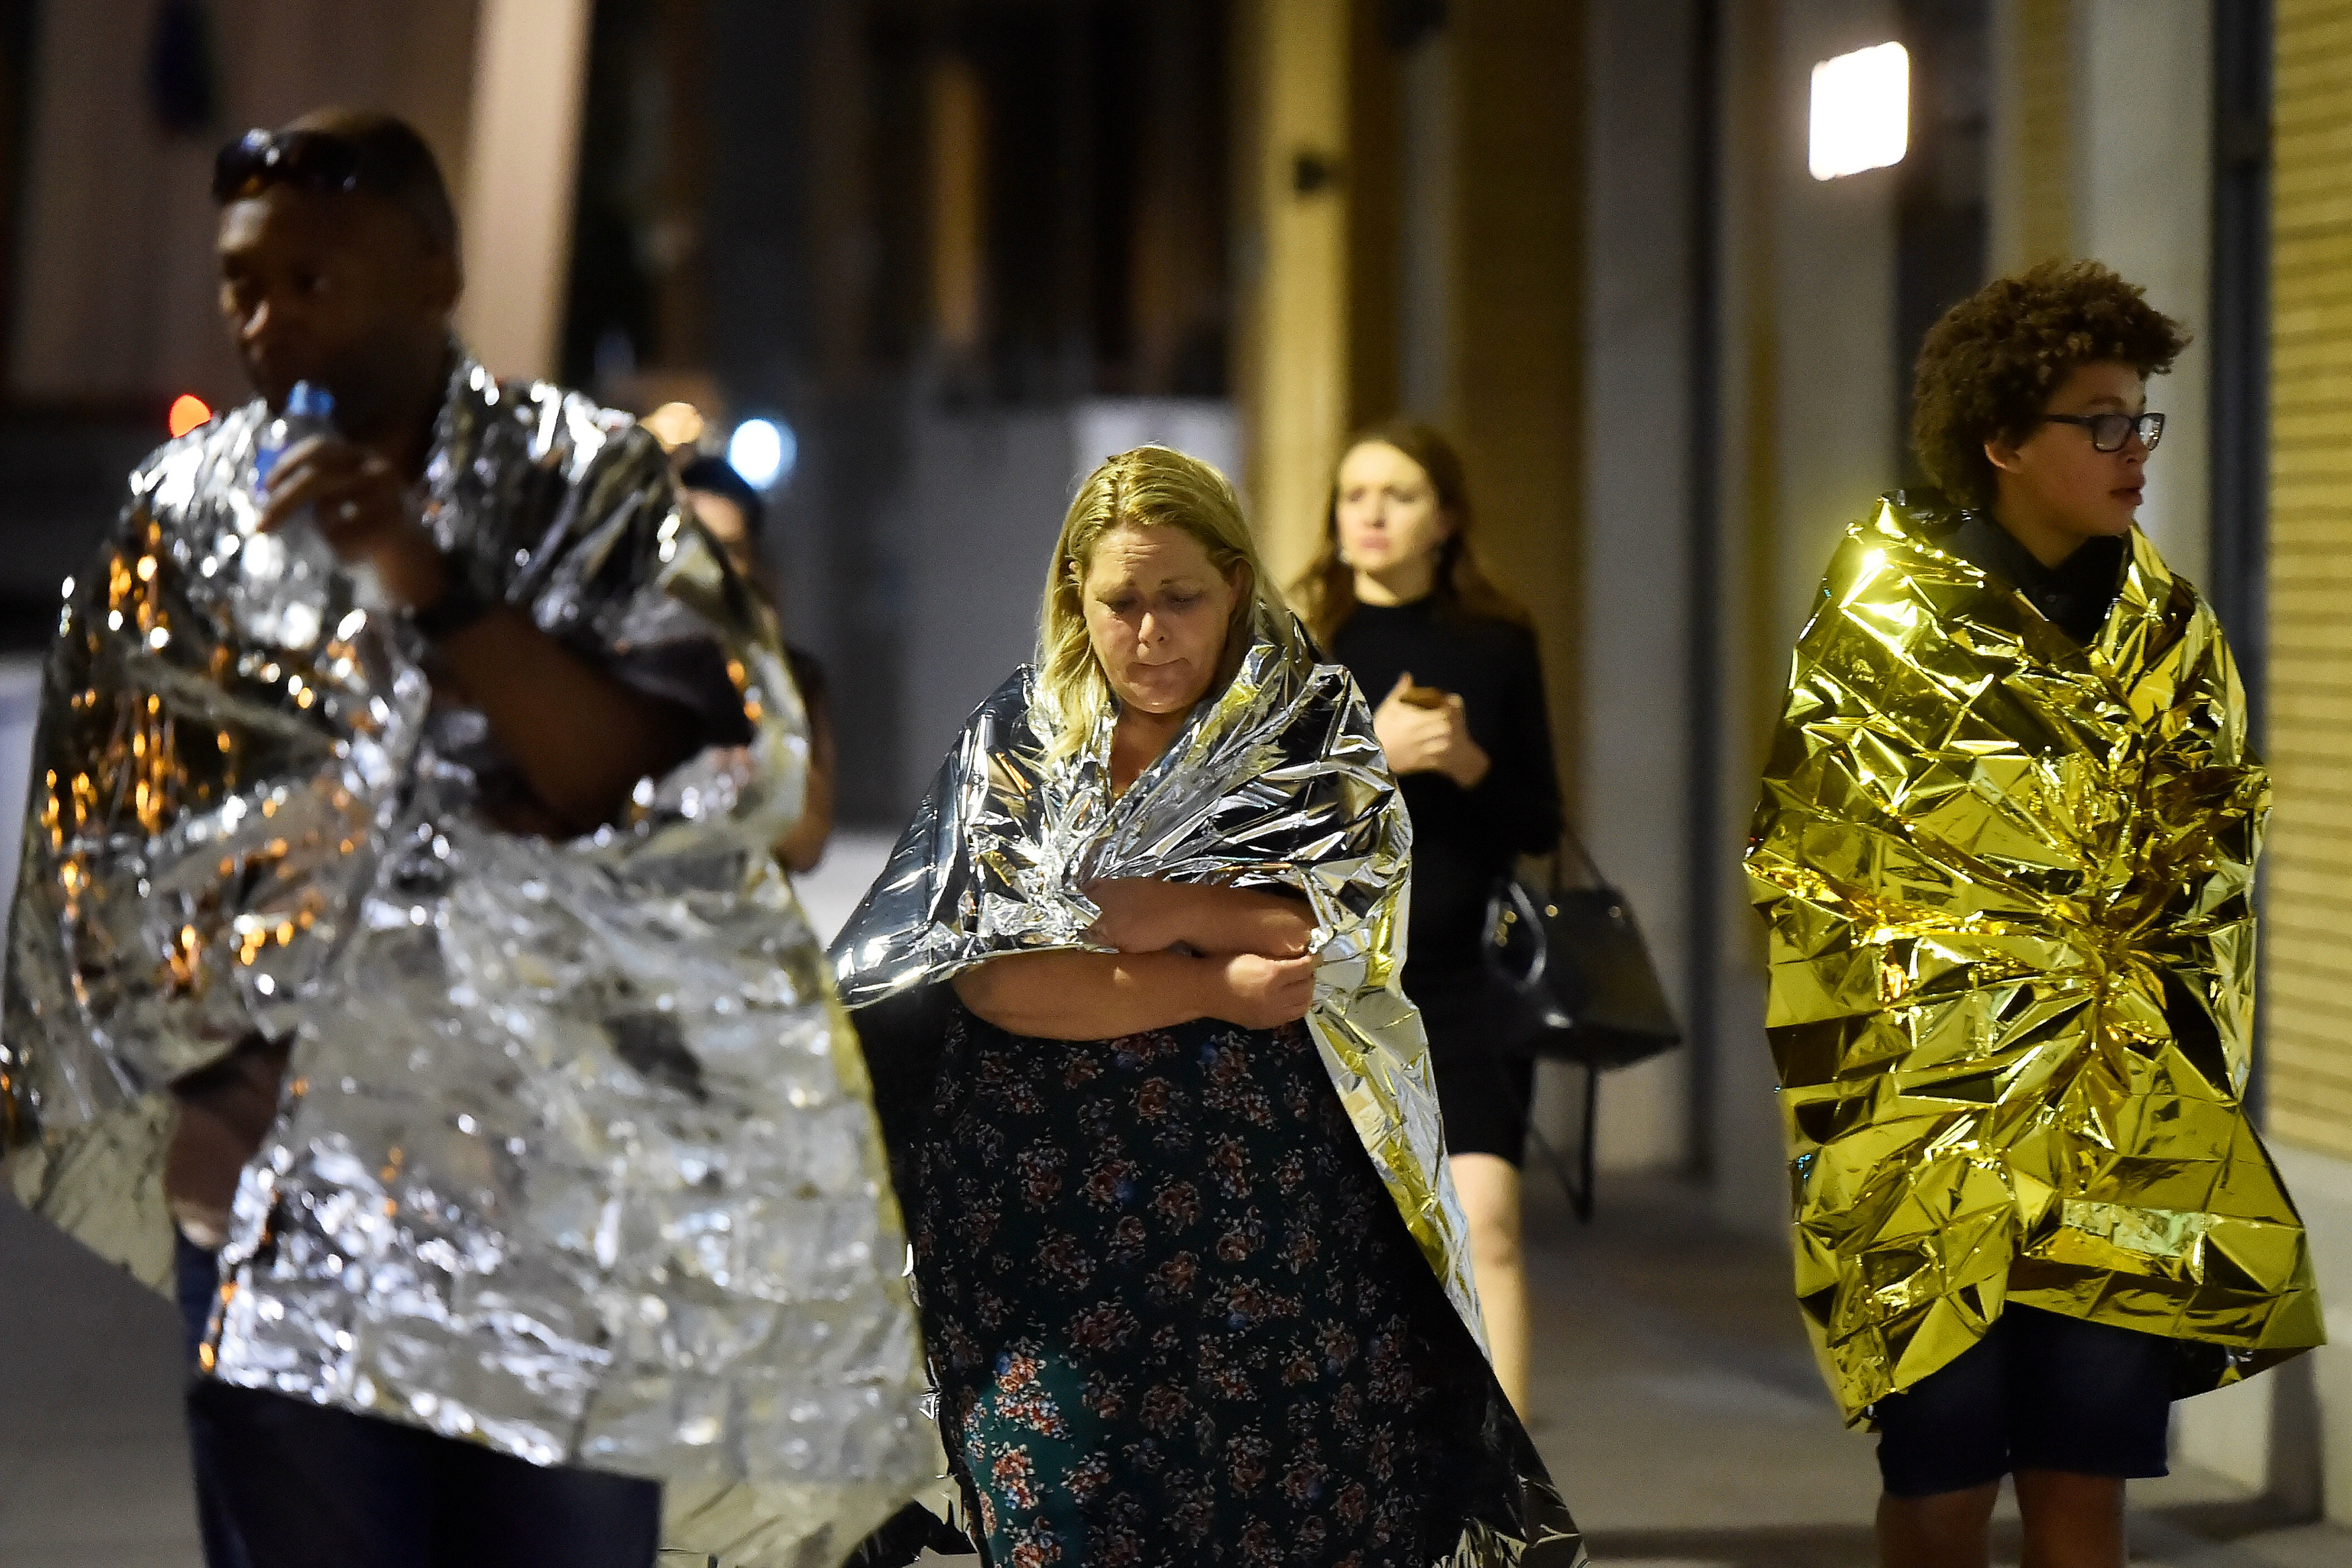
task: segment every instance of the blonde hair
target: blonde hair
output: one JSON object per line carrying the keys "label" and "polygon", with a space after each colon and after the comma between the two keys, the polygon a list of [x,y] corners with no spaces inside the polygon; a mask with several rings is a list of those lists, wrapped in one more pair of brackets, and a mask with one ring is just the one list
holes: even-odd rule
{"label": "blonde hair", "polygon": [[1274,591],[1232,486],[1213,465],[1166,446],[1142,445],[1108,459],[1083,481],[1066,516],[1053,555],[1043,599],[1036,666],[1041,729],[1050,732],[1049,753],[1058,758],[1079,750],[1111,707],[1111,693],[1087,632],[1082,591],[1095,549],[1106,533],[1120,527],[1179,528],[1200,544],[1213,568],[1230,581],[1238,567],[1244,577],[1229,623],[1216,687],[1230,680],[1251,643],[1254,622],[1262,622],[1287,653],[1305,653],[1297,622]]}

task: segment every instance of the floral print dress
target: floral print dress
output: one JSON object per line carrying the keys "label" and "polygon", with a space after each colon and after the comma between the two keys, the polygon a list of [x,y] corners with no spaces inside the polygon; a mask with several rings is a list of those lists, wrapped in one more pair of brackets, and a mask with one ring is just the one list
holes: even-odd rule
{"label": "floral print dress", "polygon": [[1509,1518],[1517,1493],[1492,1440],[1499,1420],[1523,1444],[1484,1360],[1417,1249],[1355,1134],[1304,1026],[1258,1033],[1213,1020],[1115,1040],[1075,1042],[1012,1036],[955,1006],[918,1164],[913,1249],[922,1318],[940,1393],[942,1435],[968,1492],[985,1553],[997,1568],[1213,1563],[1424,1568],[1453,1552],[1472,1521]]}

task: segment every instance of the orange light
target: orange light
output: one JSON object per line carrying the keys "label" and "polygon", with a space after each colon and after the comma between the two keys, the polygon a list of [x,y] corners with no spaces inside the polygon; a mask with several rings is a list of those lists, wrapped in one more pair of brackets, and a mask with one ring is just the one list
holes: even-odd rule
{"label": "orange light", "polygon": [[685,402],[673,401],[663,404],[646,415],[641,422],[656,438],[667,452],[698,442],[706,427],[706,418],[698,409]]}
{"label": "orange light", "polygon": [[173,400],[170,406],[167,418],[170,434],[174,438],[184,435],[210,421],[214,411],[200,398],[193,394],[184,393]]}

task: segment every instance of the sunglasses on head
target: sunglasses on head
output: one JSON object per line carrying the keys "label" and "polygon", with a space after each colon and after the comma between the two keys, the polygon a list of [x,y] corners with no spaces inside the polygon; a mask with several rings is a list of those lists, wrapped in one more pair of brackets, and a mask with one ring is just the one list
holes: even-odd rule
{"label": "sunglasses on head", "polygon": [[330,132],[305,131],[280,132],[253,129],[223,148],[216,156],[211,193],[217,204],[251,198],[274,184],[320,192],[351,192],[363,183],[363,161],[358,146]]}

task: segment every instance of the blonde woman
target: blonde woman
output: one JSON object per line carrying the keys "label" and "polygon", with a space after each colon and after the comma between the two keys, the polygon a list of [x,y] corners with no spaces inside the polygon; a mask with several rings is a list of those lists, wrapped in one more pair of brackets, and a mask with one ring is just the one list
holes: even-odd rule
{"label": "blonde woman", "polygon": [[1321,554],[1295,591],[1318,640],[1377,702],[1374,727],[1412,819],[1414,849],[1406,990],[1425,1019],[1449,1157],[1465,1211],[1472,1254],[1496,1374],[1517,1409],[1527,1411],[1529,1324],[1521,1245],[1521,1173],[1534,1081],[1533,1059],[1499,1052],[1480,946],[1488,896],[1519,855],[1556,850],[1563,824],[1538,650],[1528,613],[1486,577],[1470,545],[1472,511],[1463,463],[1446,437],[1425,424],[1398,422],[1363,433],[1349,444],[1335,475]]}
{"label": "blonde woman", "polygon": [[981,706],[834,956],[846,1001],[877,1025],[909,998],[931,998],[931,1059],[877,1055],[922,1081],[919,1113],[893,1126],[942,1428],[991,1561],[1003,1563],[1271,1563],[1379,1564],[1580,1561],[1573,1528],[1478,1349],[1454,1199],[1442,1174],[1417,1021],[1395,984],[1394,934],[1410,839],[1362,698],[1273,597],[1230,486],[1205,464],[1152,446],[1115,456],[1087,478],[1069,510],[1047,575],[1039,658]]}

